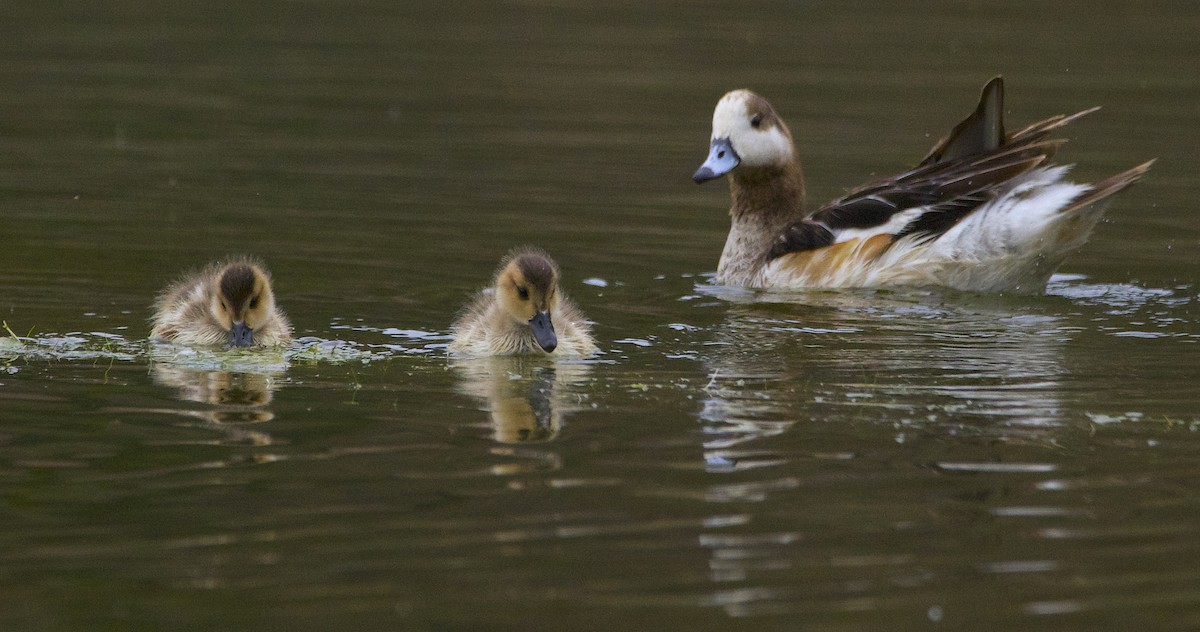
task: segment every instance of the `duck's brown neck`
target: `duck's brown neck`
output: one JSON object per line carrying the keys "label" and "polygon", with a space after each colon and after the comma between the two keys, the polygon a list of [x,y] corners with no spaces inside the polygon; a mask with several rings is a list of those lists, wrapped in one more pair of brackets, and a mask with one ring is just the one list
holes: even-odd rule
{"label": "duck's brown neck", "polygon": [[740,168],[731,173],[729,179],[732,199],[731,214],[734,220],[748,216],[755,216],[767,221],[785,221],[789,224],[803,218],[805,190],[803,174],[799,162],[793,161],[781,167]]}
{"label": "duck's brown neck", "polygon": [[740,168],[731,173],[729,178],[732,202],[730,211],[732,222],[730,232],[718,267],[717,282],[745,286],[755,285],[755,277],[767,260],[767,256],[773,245],[786,227],[804,218],[804,179],[799,163],[793,161],[783,167]]}

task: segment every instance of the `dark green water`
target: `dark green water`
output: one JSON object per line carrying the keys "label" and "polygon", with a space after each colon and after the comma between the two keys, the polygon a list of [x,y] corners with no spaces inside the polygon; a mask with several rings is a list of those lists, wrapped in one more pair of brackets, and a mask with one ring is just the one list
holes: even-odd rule
{"label": "dark green water", "polygon": [[[21,338],[0,346],[0,628],[7,630],[256,629],[1194,629],[1200,626],[1200,445],[1198,139],[1200,11],[1187,2],[845,4],[830,8],[786,3],[399,3],[395,2],[26,3],[6,9],[0,44],[0,316]],[[724,184],[696,187],[688,177],[706,155],[712,107],[725,90],[750,86],[773,100],[796,134],[815,203],[912,163],[973,106],[980,86],[998,72],[1007,76],[1010,126],[1099,104],[1105,109],[1073,125],[1061,157],[1086,181],[1159,157],[1150,177],[1117,200],[1088,246],[1067,262],[1045,297],[990,296],[926,290],[757,295],[709,285],[728,225]],[[604,354],[594,363],[556,365],[533,361],[448,362],[441,348],[451,318],[512,245],[540,244],[560,260],[568,291],[594,320]],[[144,343],[152,296],[181,271],[228,253],[258,253],[272,266],[280,299],[308,348],[286,361],[183,356],[152,362]]]}

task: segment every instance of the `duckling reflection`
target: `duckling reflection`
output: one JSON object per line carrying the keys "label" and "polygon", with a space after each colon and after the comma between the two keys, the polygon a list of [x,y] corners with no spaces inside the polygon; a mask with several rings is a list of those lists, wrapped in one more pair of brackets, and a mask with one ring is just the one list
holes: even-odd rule
{"label": "duckling reflection", "polygon": [[274,420],[274,413],[267,407],[273,400],[273,393],[276,388],[275,376],[269,373],[220,371],[188,368],[166,363],[152,363],[151,368],[152,379],[157,384],[177,389],[179,399],[206,404],[212,407],[204,410],[176,410],[172,412],[185,414],[199,418],[228,434],[234,439],[260,445],[268,445],[272,443],[270,436],[263,432],[240,429],[240,425],[262,423]]}
{"label": "duckling reflection", "polygon": [[578,409],[581,396],[577,389],[587,378],[590,372],[590,365],[561,363],[552,365],[516,357],[490,357],[460,360],[452,365],[461,378],[458,387],[459,391],[480,401],[484,409],[489,412],[493,437],[497,442],[509,444],[551,441],[558,435],[568,414]]}

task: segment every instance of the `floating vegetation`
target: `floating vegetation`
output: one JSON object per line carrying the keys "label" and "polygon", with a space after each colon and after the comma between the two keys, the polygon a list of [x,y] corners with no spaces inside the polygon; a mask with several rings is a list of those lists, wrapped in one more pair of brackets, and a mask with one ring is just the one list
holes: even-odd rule
{"label": "floating vegetation", "polygon": [[35,361],[57,360],[66,361],[93,360],[113,360],[132,361],[145,354],[146,345],[143,341],[131,342],[116,334],[100,332],[73,332],[65,334],[43,334],[18,336],[5,321],[3,325],[6,335],[0,338],[0,361],[9,362],[20,359]]}
{"label": "floating vegetation", "polygon": [[64,334],[35,334],[19,335],[3,322],[4,335],[0,337],[0,363],[11,365],[17,361],[74,361],[103,360],[132,362],[142,360],[154,363],[165,363],[196,370],[270,373],[285,371],[292,362],[341,364],[374,362],[413,351],[393,344],[369,344],[312,337],[299,338],[289,346],[227,349],[216,347],[197,347],[146,340],[130,340],[118,334],[102,332],[75,332]]}
{"label": "floating vegetation", "polygon": [[171,343],[150,342],[147,357],[151,362],[161,362],[191,369],[210,371],[255,372],[283,372],[289,365],[288,351],[291,347],[241,348],[226,349],[184,346]]}
{"label": "floating vegetation", "polygon": [[316,337],[304,337],[296,340],[286,354],[288,358],[297,362],[320,363],[342,363],[357,362],[365,364],[391,357],[392,353],[385,346],[370,345],[340,340],[329,340]]}

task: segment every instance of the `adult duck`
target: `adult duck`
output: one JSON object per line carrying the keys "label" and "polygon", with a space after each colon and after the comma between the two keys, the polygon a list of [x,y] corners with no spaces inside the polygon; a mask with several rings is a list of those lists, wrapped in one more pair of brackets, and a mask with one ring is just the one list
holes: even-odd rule
{"label": "adult duck", "polygon": [[1063,140],[1048,138],[1051,133],[1095,109],[1044,119],[1012,134],[1006,133],[1003,118],[1003,80],[999,76],[985,85],[978,106],[911,171],[863,186],[809,214],[805,211],[803,177],[790,131],[766,98],[744,89],[724,94],[714,110],[710,154],[693,178],[698,184],[728,174],[732,199],[732,225],[717,269],[717,283],[765,289],[828,288],[903,285],[938,285],[972,291],[1040,292],[1063,259],[1084,244],[1113,195],[1139,180],[1153,160],[1093,184],[1076,184],[1065,179],[1070,166],[1048,164]]}

